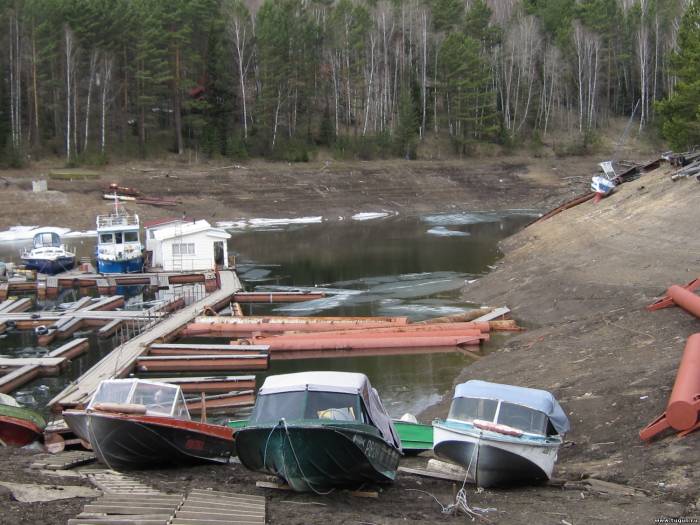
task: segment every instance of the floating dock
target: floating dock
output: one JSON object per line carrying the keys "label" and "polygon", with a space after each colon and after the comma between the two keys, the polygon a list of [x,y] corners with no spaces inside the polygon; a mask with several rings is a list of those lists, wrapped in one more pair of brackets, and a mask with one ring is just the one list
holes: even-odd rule
{"label": "floating dock", "polygon": [[[241,282],[233,271],[222,271],[218,275],[219,288],[200,300],[173,313],[168,317],[160,320],[145,331],[116,348],[94,366],[55,397],[49,404],[56,411],[71,407],[75,407],[88,401],[90,397],[102,380],[125,376],[132,371],[140,358],[146,356],[150,346],[155,343],[165,343],[172,339],[176,333],[192,319],[206,311],[217,311],[228,305],[233,295],[242,290]],[[176,281],[181,281],[174,275]]]}

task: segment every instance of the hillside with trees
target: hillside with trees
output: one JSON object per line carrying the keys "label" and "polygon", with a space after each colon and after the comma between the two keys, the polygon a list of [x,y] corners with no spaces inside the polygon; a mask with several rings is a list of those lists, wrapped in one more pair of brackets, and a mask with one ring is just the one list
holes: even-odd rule
{"label": "hillside with trees", "polygon": [[698,57],[698,0],[113,0],[0,0],[0,24],[4,28],[0,58],[0,163],[19,166],[29,159],[60,156],[69,164],[192,150],[203,157],[260,157],[303,162],[318,147],[328,148],[337,158],[415,157],[418,145],[432,135],[448,139],[456,154],[470,154],[477,143],[518,144],[565,133],[575,137],[574,144],[584,148],[612,118],[633,116],[638,131],[660,129],[676,148],[697,142],[700,65]]}

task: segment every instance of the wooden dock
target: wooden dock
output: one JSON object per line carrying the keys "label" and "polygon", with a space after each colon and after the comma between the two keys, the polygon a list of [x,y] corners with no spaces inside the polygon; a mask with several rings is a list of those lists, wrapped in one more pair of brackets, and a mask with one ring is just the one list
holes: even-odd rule
{"label": "wooden dock", "polygon": [[166,272],[131,274],[123,274],[107,277],[101,274],[87,273],[76,271],[67,272],[54,276],[39,275],[36,280],[16,280],[0,283],[0,301],[4,301],[8,296],[19,293],[36,293],[40,299],[57,296],[61,289],[78,287],[83,288],[97,288],[101,295],[115,294],[117,286],[124,286],[143,285],[153,288],[159,288],[174,284],[188,284],[203,283],[208,292],[214,291],[217,287],[216,272],[209,271],[203,271],[182,273],[178,272]]}
{"label": "wooden dock", "polygon": [[89,347],[89,342],[87,338],[78,338],[56,349],[43,358],[28,358],[22,359],[12,358],[0,359],[0,393],[9,393],[36,378],[56,374],[66,366],[70,360],[87,351]]}
{"label": "wooden dock", "polygon": [[220,288],[198,301],[180,310],[161,320],[145,331],[116,348],[78,379],[69,385],[48,404],[56,410],[77,406],[88,401],[90,397],[102,380],[118,377],[123,377],[132,371],[139,358],[145,355],[152,344],[167,342],[184,326],[194,318],[209,309],[217,311],[227,305],[233,295],[242,289],[241,283],[233,271],[223,271],[219,273]]}

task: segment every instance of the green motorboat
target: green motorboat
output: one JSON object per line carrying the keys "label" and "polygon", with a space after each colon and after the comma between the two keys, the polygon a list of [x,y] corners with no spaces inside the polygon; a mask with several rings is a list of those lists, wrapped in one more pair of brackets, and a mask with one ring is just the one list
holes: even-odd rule
{"label": "green motorboat", "polygon": [[400,438],[403,452],[408,455],[415,455],[433,449],[433,426],[405,420],[401,419],[394,419],[393,423]]}
{"label": "green motorboat", "polygon": [[388,483],[394,480],[401,455],[401,444],[391,419],[386,412],[376,392],[363,374],[339,372],[306,372],[268,377],[259,392],[255,407],[247,424],[238,428],[235,434],[238,455],[243,465],[252,470],[270,473],[282,478],[293,490],[325,493],[337,487],[355,488],[367,483]]}

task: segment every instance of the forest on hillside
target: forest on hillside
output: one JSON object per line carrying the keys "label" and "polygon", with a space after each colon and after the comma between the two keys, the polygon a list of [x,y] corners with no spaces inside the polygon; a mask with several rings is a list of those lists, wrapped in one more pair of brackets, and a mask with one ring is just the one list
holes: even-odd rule
{"label": "forest on hillside", "polygon": [[698,139],[700,14],[697,0],[61,0],[0,0],[0,25],[3,29],[0,51],[0,163],[18,166],[31,159],[61,155],[68,164],[104,162],[109,158],[192,152],[202,156],[259,157],[302,162],[318,147],[327,147],[340,158],[415,157],[418,144],[434,135],[449,139],[456,153],[469,154],[478,143],[516,144],[566,134],[584,148],[613,117],[634,118],[635,132],[659,129],[679,148]]}

